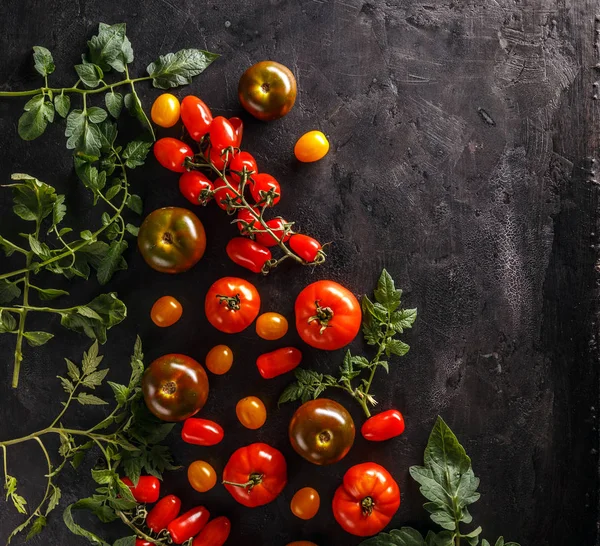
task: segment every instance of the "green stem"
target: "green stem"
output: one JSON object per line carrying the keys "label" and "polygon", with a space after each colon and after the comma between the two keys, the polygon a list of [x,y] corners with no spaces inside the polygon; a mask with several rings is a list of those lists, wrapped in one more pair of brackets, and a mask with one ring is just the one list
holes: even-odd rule
{"label": "green stem", "polygon": [[6,247],[10,247],[13,251],[19,252],[25,255],[29,252],[28,251],[6,239],[2,238],[1,239],[1,245]]}
{"label": "green stem", "polygon": [[118,510],[116,512],[124,524],[128,526],[136,535],[136,536],[156,545],[164,545],[165,543],[150,536],[145,533],[138,528],[136,526],[133,522],[129,520],[125,514],[122,511]]}
{"label": "green stem", "polygon": [[28,435],[18,438],[0,442],[0,447],[6,447],[11,445],[15,445],[36,439],[47,434],[57,434],[59,435],[70,434],[74,436],[84,436],[97,443],[101,442],[118,445],[120,444],[118,440],[111,439],[110,436],[99,434],[95,434],[88,431],[52,426],[49,427]]}
{"label": "green stem", "polygon": [[5,487],[7,490],[8,486],[8,478],[7,455],[7,451],[6,446],[2,445],[1,445],[3,452],[3,463],[5,482]]}

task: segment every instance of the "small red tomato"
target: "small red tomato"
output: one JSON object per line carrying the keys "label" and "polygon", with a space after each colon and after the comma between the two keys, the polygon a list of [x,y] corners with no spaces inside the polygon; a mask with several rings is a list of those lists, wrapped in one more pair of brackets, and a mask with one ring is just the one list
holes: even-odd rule
{"label": "small red tomato", "polygon": [[225,166],[225,161],[226,155],[230,161],[232,154],[230,153],[228,154],[222,153],[211,146],[209,154],[209,160],[218,170],[222,171]]}
{"label": "small red tomato", "polygon": [[271,259],[272,255],[270,250],[264,246],[252,240],[242,237],[235,237],[227,243],[226,251],[230,259],[235,263],[255,273],[260,273],[267,262]]}
{"label": "small red tomato", "polygon": [[239,183],[241,180],[240,174],[245,169],[250,174],[254,173],[253,176],[258,173],[258,169],[257,164],[253,156],[249,152],[242,151],[234,156],[229,165],[232,179]]}
{"label": "small red tomato", "polygon": [[320,253],[322,256],[322,246],[316,239],[302,234],[294,234],[291,238],[289,244],[291,248],[296,254],[307,262],[311,263],[315,261]]}
{"label": "small red tomato", "polygon": [[213,196],[214,194],[214,187],[212,182],[203,174],[196,171],[190,171],[182,174],[179,180],[179,187],[180,191],[185,198],[193,204],[198,205],[206,205]]}
{"label": "small red tomato", "polygon": [[157,501],[160,495],[160,481],[155,476],[140,476],[137,485],[134,486],[132,481],[129,478],[125,477],[120,480],[129,487],[136,501],[140,503],[153,503]]}
{"label": "small red tomato", "polygon": [[167,528],[168,525],[178,516],[181,506],[181,502],[179,498],[174,495],[167,495],[160,500],[150,511],[146,519],[146,524],[150,529],[156,533],[158,533]]}
{"label": "small red tomato", "polygon": [[234,181],[228,174],[226,178],[230,185],[230,186],[221,178],[217,178],[214,183],[214,190],[215,192],[214,197],[218,206],[224,210],[228,210],[229,204],[240,204],[240,199],[235,190],[239,191],[239,182]]}
{"label": "small red tomato", "polygon": [[169,137],[164,137],[155,142],[153,149],[155,157],[162,166],[172,171],[182,173],[186,170],[185,165],[185,161],[186,157],[193,158],[194,154],[190,146],[180,140]]}
{"label": "small red tomato", "polygon": [[236,140],[235,147],[240,147],[241,145],[243,134],[243,121],[238,117],[229,118],[229,123],[233,126],[236,136]]}
{"label": "small red tomato", "polygon": [[[288,224],[282,217],[277,217],[266,222],[266,224],[273,234],[266,232],[256,232],[255,234],[256,242],[267,247],[276,246],[282,239],[285,243],[290,239],[291,235],[289,232],[285,234],[285,224]],[[256,227],[260,229],[261,225]]]}
{"label": "small red tomato", "polygon": [[200,533],[201,534],[197,535],[192,543],[192,546],[223,546],[229,536],[231,529],[231,524],[229,519],[224,516],[220,516],[209,522]]}
{"label": "small red tomato", "polygon": [[400,435],[405,431],[405,423],[402,415],[398,410],[392,409],[370,417],[362,426],[361,431],[364,438],[371,441],[384,441]]}
{"label": "small red tomato", "polygon": [[268,379],[273,378],[286,373],[297,367],[302,362],[302,353],[298,349],[291,347],[284,347],[271,352],[260,355],[257,359],[256,363],[260,374],[263,378]]}
{"label": "small red tomato", "polygon": [[181,544],[198,534],[204,528],[210,517],[209,511],[204,506],[199,506],[188,511],[171,522],[167,527],[167,529],[172,539],[175,544]]}
{"label": "small red tomato", "polygon": [[153,543],[146,540],[140,538],[136,538],[135,545],[136,546],[153,546]]}
{"label": "small red tomato", "polygon": [[217,116],[212,121],[210,125],[209,132],[210,140],[212,148],[221,151],[229,147],[234,147],[237,141],[237,138],[235,130],[231,123],[225,118],[221,116]]}
{"label": "small red tomato", "polygon": [[209,108],[202,100],[197,97],[189,95],[184,98],[181,104],[181,118],[185,127],[193,140],[198,141],[207,133],[213,119]]}
{"label": "small red tomato", "polygon": [[252,176],[252,182],[250,185],[250,190],[252,197],[257,204],[261,206],[274,206],[280,201],[281,193],[280,185],[274,177],[265,173],[260,173]]}
{"label": "small red tomato", "polygon": [[188,418],[184,423],[182,428],[181,437],[186,443],[203,446],[212,446],[221,442],[224,436],[223,428],[215,422],[210,420],[198,418]]}
{"label": "small red tomato", "polygon": [[238,211],[237,219],[242,221],[237,222],[238,228],[242,234],[249,234],[248,227],[257,227],[257,217],[261,215],[256,208],[253,207],[254,215],[249,209],[243,208]]}

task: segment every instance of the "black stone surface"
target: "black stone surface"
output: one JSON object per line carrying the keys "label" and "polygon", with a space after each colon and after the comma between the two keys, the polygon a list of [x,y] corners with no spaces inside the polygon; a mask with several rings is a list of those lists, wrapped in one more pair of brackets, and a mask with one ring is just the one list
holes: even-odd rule
{"label": "black stone surface", "polygon": [[[282,181],[280,213],[323,241],[332,241],[327,263],[316,271],[290,267],[260,279],[230,263],[223,248],[236,230],[215,206],[197,210],[209,237],[205,258],[187,274],[166,277],[147,268],[131,244],[128,271],[118,273],[110,285],[129,305],[129,319],[111,332],[103,350],[113,378],[124,378],[136,333],[142,336],[148,362],[166,352],[183,352],[201,360],[216,341],[231,344],[237,357],[231,374],[211,378],[211,394],[203,415],[224,424],[228,436],[216,449],[185,446],[175,433],[170,441],[181,465],[205,458],[219,471],[236,447],[261,439],[283,450],[289,462],[290,480],[284,494],[268,506],[251,511],[236,504],[221,486],[202,496],[190,491],[184,471],[168,475],[163,489],[183,496],[185,508],[201,503],[233,520],[230,544],[282,545],[301,538],[325,545],[360,543],[334,523],[329,502],[347,467],[371,458],[391,470],[401,485],[403,501],[392,525],[430,526],[417,488],[408,476],[408,466],[419,462],[434,418],[441,413],[463,442],[481,479],[482,498],[471,511],[489,541],[501,534],[526,546],[594,545],[597,541],[598,501],[598,265],[598,189],[593,171],[599,140],[598,103],[593,100],[598,61],[596,3],[589,0],[292,1],[54,0],[40,1],[4,0],[0,8],[0,89],[17,90],[39,86],[30,55],[33,44],[51,49],[57,65],[52,84],[70,85],[75,79],[73,69],[99,22],[126,22],[136,56],[131,74],[139,75],[159,54],[196,46],[221,53],[221,60],[176,95],[199,94],[217,114],[242,116],[246,124],[244,146],[256,156],[260,167]],[[376,446],[358,438],[349,456],[336,466],[319,468],[299,459],[286,441],[286,426],[296,406],[276,407],[277,396],[290,379],[261,380],[253,359],[267,348],[300,342],[293,330],[279,344],[260,341],[251,329],[231,338],[212,329],[203,315],[203,297],[210,283],[226,274],[251,278],[260,290],[264,307],[292,318],[295,295],[309,282],[327,277],[342,283],[358,294],[370,292],[384,265],[405,289],[405,304],[420,309],[416,328],[404,337],[413,347],[408,356],[393,363],[390,377],[377,377],[375,388],[383,408],[400,407],[408,423],[404,436]],[[14,338],[1,335],[0,439],[42,428],[59,409],[62,392],[55,376],[63,371],[63,357],[78,359],[89,340],[66,333],[45,316],[36,320],[58,336],[44,348],[28,349],[18,391],[9,389]],[[24,100],[0,100],[0,181],[7,183],[11,172],[27,172],[67,192],[69,209],[80,211],[81,225],[87,227],[90,197],[75,179],[63,138],[64,123],[55,123],[38,142],[21,142],[15,130]],[[266,125],[241,112],[236,93],[238,78],[249,65],[266,58],[281,61],[296,73],[300,95],[288,117]],[[144,197],[144,213],[166,205],[188,205],[178,192],[176,176],[150,162],[133,174],[134,187]],[[9,463],[31,505],[41,496],[43,458],[34,444],[9,451]],[[291,152],[298,135],[315,128],[325,131],[333,145],[327,158],[315,165],[298,165]],[[249,394],[260,395],[269,409],[268,423],[257,432],[245,430],[235,420],[234,401]],[[178,297],[185,307],[183,319],[171,329],[157,330],[148,319],[152,302],[165,293]],[[315,485],[323,498],[319,516],[306,524],[289,513],[289,500],[298,487]],[[93,485],[87,470],[96,458],[90,455],[80,472],[68,471],[61,477],[62,506],[90,493]],[[37,544],[70,545],[86,544],[66,530],[57,511]],[[323,371],[336,369],[343,352],[324,353],[302,346],[306,364]],[[90,299],[102,290],[93,280],[68,284],[73,295],[62,304]],[[11,215],[9,190],[0,191],[1,233],[21,230]],[[0,499],[0,543],[22,518]],[[111,541],[125,534],[120,525],[106,526],[89,519],[90,527]],[[76,410],[67,421],[82,425],[93,422],[92,411]],[[158,91],[142,84],[139,90],[147,109]],[[358,425],[363,418],[350,399],[334,397],[348,405]],[[2,271],[12,265],[2,256]]]}

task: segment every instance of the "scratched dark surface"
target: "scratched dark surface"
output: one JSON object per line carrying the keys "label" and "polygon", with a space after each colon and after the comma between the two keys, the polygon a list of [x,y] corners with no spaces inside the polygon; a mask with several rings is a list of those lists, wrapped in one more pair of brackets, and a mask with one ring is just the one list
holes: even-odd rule
{"label": "scratched dark surface", "polygon": [[[360,0],[234,1],[3,1],[0,10],[0,90],[20,90],[41,85],[32,68],[30,47],[43,44],[52,51],[58,68],[50,82],[69,86],[75,79],[72,68],[99,22],[126,22],[136,56],[131,74],[140,75],[159,54],[191,46],[221,52],[222,58],[178,95],[198,94],[220,115],[242,114],[246,123],[245,146],[282,183],[284,196],[279,212],[322,241],[333,241],[327,263],[314,272],[291,267],[256,281],[266,310],[276,310],[292,318],[294,297],[307,282],[331,277],[360,294],[371,291],[382,267],[386,266],[405,290],[405,305],[419,307],[418,326],[404,337],[413,347],[374,388],[383,408],[400,407],[409,425],[404,436],[377,446],[358,438],[348,457],[334,467],[315,467],[295,456],[285,436],[293,405],[277,410],[276,400],[289,377],[265,382],[256,373],[255,356],[276,345],[258,341],[252,329],[231,338],[209,327],[201,305],[208,286],[223,274],[248,275],[228,261],[223,247],[236,230],[214,206],[197,211],[208,232],[208,253],[192,271],[172,278],[149,270],[131,245],[128,271],[118,273],[111,285],[129,306],[129,319],[111,333],[104,349],[113,379],[123,379],[136,332],[142,336],[148,361],[166,352],[186,352],[201,361],[214,342],[228,342],[238,356],[230,375],[211,378],[211,394],[203,415],[223,423],[227,439],[215,449],[185,446],[174,433],[171,443],[181,465],[200,458],[210,461],[219,472],[234,448],[260,439],[282,449],[289,462],[290,482],[283,495],[266,507],[250,510],[237,505],[220,486],[204,496],[190,491],[184,471],[168,476],[163,489],[183,496],[185,509],[201,502],[234,523],[229,544],[280,545],[303,538],[323,545],[360,543],[334,524],[329,501],[347,467],[371,458],[389,468],[400,483],[404,500],[392,524],[430,527],[417,489],[408,476],[408,466],[419,462],[433,419],[441,413],[463,442],[481,479],[482,499],[471,510],[490,542],[501,534],[526,546],[593,546],[598,539],[598,388],[597,305],[598,191],[591,161],[598,156],[598,103],[593,100],[598,54],[595,3],[588,0],[465,0],[364,2]],[[45,348],[28,349],[18,391],[9,389],[14,338],[1,335],[0,438],[14,437],[43,427],[58,410],[62,393],[55,376],[63,371],[63,357],[78,359],[89,340],[66,333],[45,317],[36,324],[58,334]],[[60,188],[86,228],[90,199],[74,178],[60,122],[36,142],[23,143],[15,130],[24,100],[0,100],[0,180],[7,183],[11,172],[27,172]],[[240,111],[236,93],[238,78],[250,64],[272,58],[289,66],[298,78],[299,98],[289,117],[269,124],[258,123]],[[134,186],[144,198],[145,214],[159,206],[188,204],[178,193],[176,177],[150,162],[132,175]],[[42,494],[44,462],[35,444],[9,450],[9,466],[33,506]],[[297,165],[292,158],[292,145],[301,132],[321,128],[333,143],[329,156],[315,165]],[[248,394],[260,395],[271,413],[266,425],[256,433],[242,428],[235,419],[234,401]],[[170,330],[158,331],[148,319],[152,301],[169,292],[184,303],[184,318]],[[288,506],[295,489],[315,485],[323,498],[319,515],[307,524],[293,517]],[[62,506],[90,493],[93,486],[88,470],[96,458],[91,454],[79,473],[69,470],[61,478]],[[45,535],[31,544],[85,544],[65,529],[58,510],[51,515]],[[90,299],[102,290],[94,280],[73,282],[64,306]],[[320,353],[304,347],[305,363],[323,371],[336,369],[342,353]],[[0,192],[1,233],[23,229],[13,221],[9,191]],[[22,518],[0,499],[0,543]],[[84,522],[111,541],[126,534],[120,525],[106,526],[91,519]],[[76,410],[66,423],[95,423],[92,410]],[[147,109],[158,92],[143,83],[138,88]],[[353,402],[340,396],[360,425],[362,418]],[[300,344],[294,331],[281,343]]]}

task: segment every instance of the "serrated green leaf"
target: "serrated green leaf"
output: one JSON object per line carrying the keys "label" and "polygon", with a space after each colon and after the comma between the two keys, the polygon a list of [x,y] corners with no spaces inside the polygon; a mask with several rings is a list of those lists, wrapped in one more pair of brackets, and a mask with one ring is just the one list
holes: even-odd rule
{"label": "serrated green leaf", "polygon": [[47,332],[41,331],[30,331],[28,332],[24,332],[24,336],[27,340],[28,344],[33,347],[44,345],[47,342],[55,336]]}
{"label": "serrated green leaf", "polygon": [[79,393],[75,399],[82,405],[103,405],[107,404],[107,402],[94,395],[86,393]]}
{"label": "serrated green leaf", "polygon": [[147,70],[148,74],[153,78],[153,85],[158,88],[163,89],[167,89],[191,83],[193,77],[201,73],[214,61],[219,57],[219,55],[198,49],[184,49],[174,53],[170,53],[163,56],[161,55],[158,60],[148,65]]}
{"label": "serrated green leaf", "polygon": [[96,483],[100,484],[100,485],[112,483],[116,478],[114,471],[109,469],[92,469],[91,471],[92,477]]}
{"label": "serrated green leaf", "polygon": [[[68,505],[63,513],[63,520],[68,529],[74,534],[86,538],[94,544],[101,546],[110,546],[109,544],[93,533],[86,530],[74,522],[72,511],[75,510],[85,509],[95,511],[89,507],[90,503],[86,502],[88,499],[83,499],[73,504]],[[97,509],[100,510],[102,506],[101,503],[96,503]]]}
{"label": "serrated green leaf", "polygon": [[411,328],[415,321],[417,317],[417,309],[408,309],[404,310],[395,311],[391,316],[391,326],[396,332],[401,333],[406,329]]}
{"label": "serrated green leaf", "polygon": [[64,390],[69,394],[70,394],[75,391],[75,387],[72,382],[68,379],[61,376],[57,376],[57,377],[60,381]]}
{"label": "serrated green leaf", "polygon": [[85,63],[81,64],[75,65],[75,70],[79,78],[80,78],[84,85],[90,88],[94,88],[99,85],[104,75],[101,67],[95,64],[91,63]]}
{"label": "serrated green leaf", "polygon": [[122,406],[125,405],[130,394],[130,390],[126,386],[109,381],[108,383],[112,389],[118,406]]}
{"label": "serrated green leaf", "polygon": [[0,304],[5,304],[10,302],[21,295],[21,290],[16,282],[11,282],[6,279],[0,279]]}
{"label": "serrated green leaf", "polygon": [[71,379],[76,382],[80,379],[80,373],[79,369],[76,364],[75,364],[70,360],[66,358],[65,359],[67,365],[68,373],[68,374]]}
{"label": "serrated green leaf", "polygon": [[[123,186],[119,183],[110,187],[107,191],[105,195],[105,196],[109,201],[113,199],[121,190]],[[110,218],[108,214],[104,213],[107,215],[105,217],[103,214],[103,225],[106,225],[105,222],[104,218],[106,217],[106,221]]]}
{"label": "serrated green leaf", "polygon": [[155,136],[153,127],[147,115],[144,110],[140,101],[137,95],[133,93],[127,93],[124,98],[124,104],[130,115],[138,119],[144,129],[148,130],[152,136],[152,140],[155,140]]}
{"label": "serrated green leaf", "polygon": [[426,546],[425,541],[419,532],[414,529],[408,527],[404,527],[400,529],[395,529],[387,533],[380,533],[376,536],[368,539],[360,543],[360,546]]}
{"label": "serrated green leaf", "polygon": [[60,224],[64,218],[66,214],[67,209],[65,203],[65,195],[57,195],[55,201],[53,205],[52,214],[52,225],[48,232],[50,232],[54,226]]}
{"label": "serrated green leaf", "polygon": [[40,94],[35,96],[31,100],[27,102],[24,108],[24,112],[20,118],[18,124],[18,133],[23,140],[30,141],[39,137],[45,130],[48,124],[54,121],[54,105],[50,102],[46,101],[44,95]]}
{"label": "serrated green leaf", "polygon": [[57,195],[53,187],[26,174],[19,173],[15,173],[11,175],[11,180],[17,180],[18,182],[14,184],[10,184],[8,187],[12,188],[14,205],[13,210],[15,214],[24,220],[41,222],[45,218],[52,213],[54,205],[57,199]]}
{"label": "serrated green leaf", "polygon": [[103,285],[109,281],[117,270],[122,269],[122,255],[127,248],[128,245],[126,241],[123,240],[119,241],[112,241],[105,256],[97,268],[97,277],[100,284]]}
{"label": "serrated green leaf", "polygon": [[343,361],[340,367],[340,381],[350,381],[361,374],[361,370],[355,370],[354,368],[352,356],[349,350],[347,350],[344,357]]}
{"label": "serrated green leaf", "polygon": [[[97,123],[101,144],[101,149],[105,154],[111,152],[118,134],[116,123],[113,122],[108,119],[98,124]],[[113,156],[106,156],[101,158],[100,165],[102,171],[106,172],[107,176],[113,174],[115,167],[115,160]]]}
{"label": "serrated green leaf", "polygon": [[89,57],[91,61],[99,65],[103,70],[107,71],[112,68],[120,72],[124,72],[126,64],[132,62],[133,58],[133,52],[129,41],[126,36],[126,25],[123,23],[112,25],[100,23],[98,34],[88,41]]}
{"label": "serrated green leaf", "polygon": [[102,136],[100,130],[96,124],[90,122],[86,113],[78,109],[71,111],[67,118],[65,134],[68,138],[66,145],[67,149],[74,149],[78,152],[95,158],[100,156],[102,141],[101,143]]}
{"label": "serrated green leaf", "polygon": [[129,142],[122,154],[122,157],[127,167],[131,169],[144,164],[147,155],[153,143],[139,140],[134,140],[136,141]]}
{"label": "serrated green leaf", "polygon": [[129,208],[141,216],[143,209],[143,204],[142,200],[139,196],[135,194],[131,194],[128,198],[126,204],[128,208]]}
{"label": "serrated green leaf", "polygon": [[27,541],[41,533],[41,532],[46,525],[46,517],[42,516],[38,516],[38,517],[34,519],[30,529],[27,535],[25,540]]}
{"label": "serrated green leaf", "polygon": [[112,91],[113,92],[108,92],[105,96],[105,101],[106,107],[111,116],[116,119],[120,116],[123,106],[123,95],[120,93]]}
{"label": "serrated green leaf", "polygon": [[61,94],[54,97],[54,104],[56,112],[63,118],[67,117],[69,112],[71,103],[70,98],[68,95]]}
{"label": "serrated green leaf", "polygon": [[16,328],[17,324],[15,319],[11,313],[5,310],[0,310],[0,333],[6,333],[13,332]]}
{"label": "serrated green leaf", "polygon": [[90,107],[87,111],[88,118],[91,123],[98,124],[102,122],[107,119],[108,115],[106,111],[102,108],[98,107]]}
{"label": "serrated green leaf", "polygon": [[400,340],[396,339],[390,339],[386,344],[385,348],[386,356],[396,355],[399,356],[403,356],[409,352],[410,346]]}
{"label": "serrated green leaf", "polygon": [[377,288],[374,292],[376,301],[385,307],[390,313],[396,310],[400,304],[402,291],[395,288],[395,284],[393,279],[386,269],[383,269],[379,279]]}
{"label": "serrated green leaf", "polygon": [[136,237],[138,236],[140,228],[132,224],[128,223],[126,225],[126,230],[132,235]]}
{"label": "serrated green leaf", "polygon": [[33,49],[34,68],[41,76],[46,77],[54,72],[55,66],[51,52],[47,48],[40,46],[34,46]]}
{"label": "serrated green leaf", "polygon": [[91,373],[87,376],[83,380],[81,384],[85,387],[92,389],[95,389],[95,387],[100,386],[108,373],[110,369],[104,369],[102,370],[98,370]]}
{"label": "serrated green leaf", "polygon": [[60,488],[53,483],[51,483],[52,492],[49,499],[46,510],[45,514],[47,517],[49,513],[57,507],[61,498],[61,492]]}

